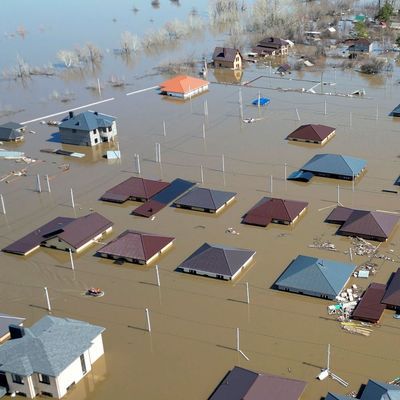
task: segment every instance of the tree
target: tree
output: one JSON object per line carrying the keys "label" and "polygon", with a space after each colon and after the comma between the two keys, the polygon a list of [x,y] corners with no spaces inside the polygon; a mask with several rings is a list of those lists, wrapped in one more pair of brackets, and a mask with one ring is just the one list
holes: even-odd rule
{"label": "tree", "polygon": [[354,26],[357,37],[358,38],[367,38],[368,36],[368,31],[365,22],[364,22],[358,21],[360,22],[356,22]]}
{"label": "tree", "polygon": [[66,68],[76,67],[77,66],[79,62],[77,54],[75,52],[67,50],[60,50],[57,54],[57,58],[62,62],[63,62]]}
{"label": "tree", "polygon": [[100,64],[102,60],[103,56],[100,49],[93,44],[92,43],[88,43],[81,49],[76,49],[76,53],[79,60],[87,64],[91,64],[93,68],[94,67],[100,65]]}
{"label": "tree", "polygon": [[138,36],[134,35],[130,32],[126,31],[121,34],[121,49],[122,53],[126,54],[130,54],[139,50],[140,46],[140,40]]}
{"label": "tree", "polygon": [[397,46],[400,46],[400,37],[399,35],[396,39],[396,42]]}
{"label": "tree", "polygon": [[389,22],[390,18],[394,15],[394,9],[393,5],[388,2],[384,2],[386,3],[379,9],[377,17],[378,20],[386,22]]}

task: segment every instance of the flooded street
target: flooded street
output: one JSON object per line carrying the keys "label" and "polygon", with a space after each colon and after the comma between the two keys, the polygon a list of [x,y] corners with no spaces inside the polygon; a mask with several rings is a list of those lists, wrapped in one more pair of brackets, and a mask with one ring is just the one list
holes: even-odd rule
{"label": "flooded street", "polygon": [[[147,267],[127,263],[119,265],[94,255],[102,244],[95,244],[79,255],[74,255],[75,271],[71,269],[68,253],[42,248],[25,257],[1,253],[0,303],[2,312],[28,318],[24,325],[29,326],[47,313],[44,286],[49,290],[53,315],[83,320],[106,328],[103,338],[105,353],[85,379],[67,395],[70,400],[104,400],[112,398],[175,399],[206,400],[228,370],[237,365],[253,370],[304,380],[308,383],[301,400],[318,400],[329,391],[344,394],[357,389],[370,378],[387,382],[399,375],[399,321],[393,318],[393,311],[386,310],[379,326],[374,327],[370,337],[349,334],[340,329],[340,324],[327,314],[328,301],[269,289],[289,263],[300,254],[349,262],[350,238],[335,236],[337,226],[323,222],[337,201],[337,185],[340,185],[340,202],[347,207],[400,212],[399,194],[385,193],[381,189],[397,190],[393,183],[400,173],[400,122],[387,115],[399,103],[398,68],[390,76],[370,77],[329,67],[324,68],[323,80],[337,85],[324,85],[324,95],[277,89],[308,89],[321,79],[321,70],[300,71],[283,78],[269,77],[269,68],[252,65],[246,66],[241,82],[264,76],[248,86],[218,83],[227,80],[209,72],[207,79],[211,81],[209,92],[183,102],[162,97],[152,90],[126,96],[128,92],[156,86],[166,78],[150,69],[166,56],[143,56],[135,67],[121,67],[121,60],[113,60],[103,66],[103,82],[117,63],[132,85],[121,90],[106,86],[100,96],[84,88],[88,80],[34,77],[25,88],[16,82],[1,82],[1,103],[26,110],[0,120],[26,121],[109,98],[115,99],[90,108],[116,117],[122,160],[107,161],[102,155],[116,144],[88,148],[63,145],[57,142],[56,128],[34,122],[29,124],[24,142],[16,145],[2,144],[2,148],[21,151],[42,161],[27,165],[0,159],[0,176],[25,167],[29,174],[10,183],[0,182],[0,192],[4,197],[7,215],[0,215],[0,244],[2,248],[57,216],[73,217],[85,215],[94,210],[114,222],[113,231],[102,240],[107,243],[127,228],[176,237],[174,244],[159,260],[161,287],[157,287],[154,264]],[[129,215],[139,203],[133,202],[117,205],[97,200],[106,190],[131,176],[137,176],[133,154],[140,154],[142,177],[170,181],[178,177],[197,182],[201,181],[200,168],[204,170],[204,187],[237,192],[236,200],[218,216],[168,207],[159,212],[154,220]],[[232,283],[175,272],[176,267],[205,242],[256,250],[255,261]],[[285,181],[285,162],[289,175],[318,153],[337,153],[367,159],[367,170],[353,186],[350,182],[314,177],[308,184]],[[308,210],[293,227],[272,224],[264,229],[240,224],[242,215],[263,196],[271,196],[310,202]],[[288,143],[284,138],[298,126],[306,123],[318,123],[336,127],[336,136],[323,147]],[[350,283],[366,288],[371,281],[386,283],[391,273],[399,268],[400,230],[398,226],[388,241],[380,246],[380,253],[394,255],[396,262],[378,260],[379,272],[368,279],[351,278]],[[351,384],[346,389],[330,378],[322,382],[314,379],[326,364],[327,344],[331,344],[331,370]],[[57,86],[61,92],[73,88],[75,99],[67,103],[42,101]],[[339,251],[332,252],[308,247],[316,236],[335,243]],[[45,148],[59,148],[86,153],[82,159],[39,152]],[[265,109],[250,105],[259,92],[272,100]],[[100,287],[106,292],[103,298],[84,297],[87,287]],[[257,118],[254,124],[241,123],[239,108],[239,89],[243,96],[243,116]],[[249,362],[236,351],[236,327],[240,328],[242,350],[250,358]],[[333,93],[349,93],[365,88],[366,97],[343,97]],[[209,54],[218,43],[208,38],[200,44]],[[150,310],[152,333],[146,331],[145,307]],[[160,143],[162,164],[155,163],[155,143]],[[42,177],[42,194],[35,191],[37,173]],[[45,190],[44,175],[50,175],[51,194]],[[250,286],[250,304],[246,304],[246,281]],[[367,257],[355,256],[353,261],[359,266]],[[182,18],[190,11],[185,4],[179,11]],[[70,188],[74,191],[75,209],[71,207]],[[226,233],[231,226],[241,235]],[[226,172],[221,172],[223,154]],[[205,8],[204,2],[199,2],[198,10]],[[165,3],[171,14],[174,6]],[[209,116],[204,115],[205,100]],[[163,136],[163,120],[167,126]]]}

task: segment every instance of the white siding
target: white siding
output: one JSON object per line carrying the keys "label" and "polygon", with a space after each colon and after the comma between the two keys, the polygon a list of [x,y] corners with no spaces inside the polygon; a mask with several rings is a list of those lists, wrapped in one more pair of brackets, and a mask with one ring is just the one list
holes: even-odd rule
{"label": "white siding", "polygon": [[32,379],[30,376],[26,377],[24,375],[23,380],[23,384],[14,383],[12,379],[12,377],[11,373],[6,372],[6,376],[9,387],[9,392],[12,393],[19,392],[23,393],[29,398],[34,398],[36,395],[33,384]]}

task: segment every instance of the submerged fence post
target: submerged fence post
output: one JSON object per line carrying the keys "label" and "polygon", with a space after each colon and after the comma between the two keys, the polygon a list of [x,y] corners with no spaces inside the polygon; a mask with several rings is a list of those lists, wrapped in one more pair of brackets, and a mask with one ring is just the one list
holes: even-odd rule
{"label": "submerged fence post", "polygon": [[71,199],[72,208],[75,209],[75,205],[74,198],[73,190],[71,187],[70,191]]}
{"label": "submerged fence post", "polygon": [[377,103],[376,110],[376,119],[378,122],[379,116],[379,106]]}
{"label": "submerged fence post", "polygon": [[147,324],[147,328],[148,332],[151,332],[151,326],[150,319],[149,310],[147,307],[145,310]]}
{"label": "submerged fence post", "polygon": [[225,161],[224,154],[222,154],[222,172],[225,172]]}
{"label": "submerged fence post", "polygon": [[286,182],[287,179],[287,163],[285,163],[284,166],[284,176]]}
{"label": "submerged fence post", "polygon": [[246,296],[247,304],[250,304],[250,297],[249,288],[249,284],[250,283],[246,282]]}
{"label": "submerged fence post", "polygon": [[325,99],[324,104],[324,115],[327,115],[327,102]]}
{"label": "submerged fence post", "polygon": [[157,264],[155,267],[156,270],[156,274],[157,286],[161,287],[159,286],[161,286],[160,283],[159,268]]}
{"label": "submerged fence post", "polygon": [[4,199],[2,194],[0,194],[0,199],[2,210],[3,215],[6,215],[6,211],[5,206]]}
{"label": "submerged fence post", "polygon": [[101,96],[101,89],[100,80],[101,79],[97,78],[98,90],[100,98]]}
{"label": "submerged fence post", "polygon": [[349,124],[351,128],[352,126],[352,113],[350,110],[349,119]]}
{"label": "submerged fence post", "polygon": [[243,121],[243,108],[242,93],[240,88],[239,90],[239,104],[240,116]]}
{"label": "submerged fence post", "polygon": [[163,124],[163,136],[166,137],[166,124],[164,119]]}
{"label": "submerged fence post", "polygon": [[273,177],[274,176],[270,175],[270,193],[273,193]]}
{"label": "submerged fence post", "polygon": [[204,102],[204,113],[205,117],[208,117],[208,104],[206,99]]}
{"label": "submerged fence post", "polygon": [[40,177],[38,173],[36,177],[37,188],[37,192],[40,193],[42,192],[41,184],[40,179]]}
{"label": "submerged fence post", "polygon": [[340,205],[340,187],[341,186],[337,185],[337,204]]}
{"label": "submerged fence post", "polygon": [[48,311],[51,312],[51,307],[48,291],[47,287],[44,287],[45,294],[46,298],[47,306]]}
{"label": "submerged fence post", "polygon": [[72,270],[75,270],[74,262],[73,258],[72,251],[73,250],[69,249],[70,262]]}
{"label": "submerged fence post", "polygon": [[134,156],[136,164],[136,171],[139,175],[141,174],[140,159],[139,154],[135,154]]}
{"label": "submerged fence post", "polygon": [[295,110],[296,110],[297,118],[298,122],[299,121],[301,120],[299,114],[297,107]]}
{"label": "submerged fence post", "polygon": [[202,136],[204,140],[206,138],[206,134],[205,125],[203,122],[202,129]]}
{"label": "submerged fence post", "polygon": [[46,177],[45,175],[46,179],[47,189],[50,194],[51,192],[50,184],[49,177],[46,173]]}
{"label": "submerged fence post", "polygon": [[200,169],[201,179],[201,183],[204,183],[204,176],[203,167],[201,164]]}
{"label": "submerged fence post", "polygon": [[240,349],[240,333],[239,328],[236,328],[236,349],[239,353]]}

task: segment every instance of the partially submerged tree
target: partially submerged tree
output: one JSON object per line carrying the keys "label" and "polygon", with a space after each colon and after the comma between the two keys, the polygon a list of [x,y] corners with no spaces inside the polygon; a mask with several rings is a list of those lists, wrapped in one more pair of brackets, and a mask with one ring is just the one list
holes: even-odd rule
{"label": "partially submerged tree", "polygon": [[137,36],[128,31],[126,31],[121,34],[121,52],[124,54],[129,54],[137,52],[140,48],[140,38]]}
{"label": "partially submerged tree", "polygon": [[385,60],[377,58],[372,58],[363,64],[362,64],[360,68],[363,73],[370,74],[376,74],[383,71],[384,68],[386,63]]}
{"label": "partially submerged tree", "polygon": [[354,24],[355,31],[357,38],[367,38],[368,36],[368,30],[366,25],[365,22],[364,22],[359,21]]}
{"label": "partially submerged tree", "polygon": [[383,21],[387,23],[394,14],[394,8],[393,4],[392,4],[387,1],[386,1],[384,5],[380,8],[377,15],[377,19],[381,21]]}
{"label": "partially submerged tree", "polygon": [[89,64],[93,67],[96,67],[100,65],[103,57],[101,50],[93,44],[92,43],[88,43],[82,48],[77,48],[76,51],[79,60],[84,63]]}
{"label": "partially submerged tree", "polygon": [[64,64],[66,68],[70,68],[77,67],[79,63],[79,60],[77,55],[74,51],[66,50],[60,50],[57,54],[57,58]]}

